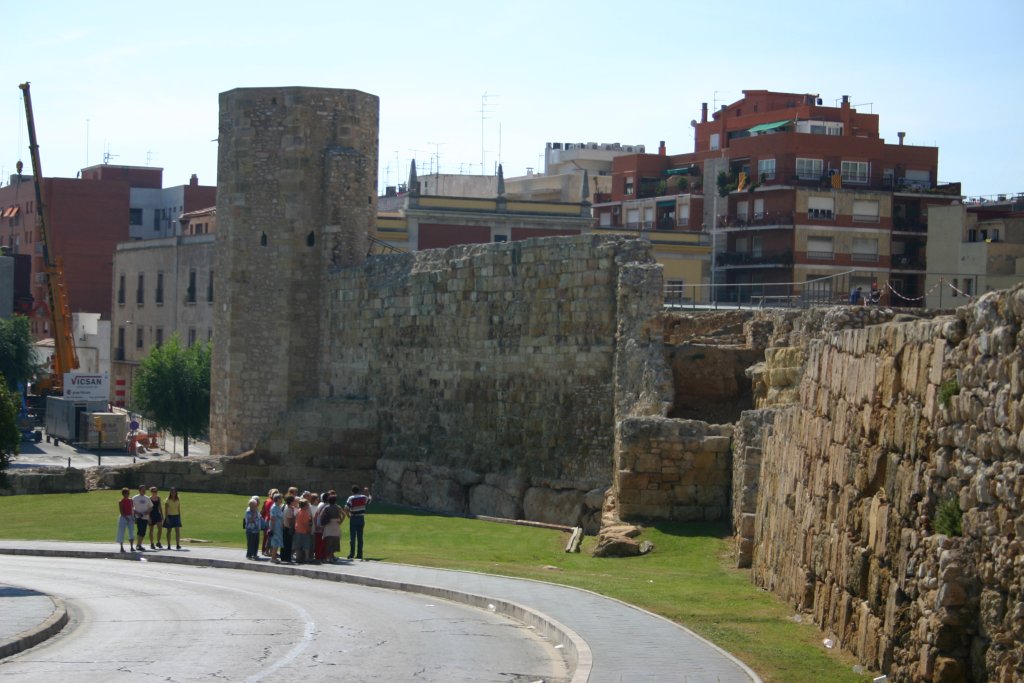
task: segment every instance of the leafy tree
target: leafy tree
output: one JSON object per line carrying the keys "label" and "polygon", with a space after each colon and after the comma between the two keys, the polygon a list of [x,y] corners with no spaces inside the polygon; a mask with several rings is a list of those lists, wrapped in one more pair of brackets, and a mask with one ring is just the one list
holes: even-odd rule
{"label": "leafy tree", "polygon": [[142,412],[156,423],[158,429],[166,430],[184,438],[184,456],[188,456],[188,438],[206,434],[209,425],[211,348],[209,343],[198,343],[190,347],[183,347],[179,336],[176,332],[168,342],[152,350],[142,362],[136,373],[133,387],[134,403],[133,408]]}
{"label": "leafy tree", "polygon": [[6,380],[0,375],[0,488],[5,487],[7,483],[6,470],[10,463],[11,459],[18,451],[18,446],[20,442],[20,434],[17,423],[20,404],[16,394],[8,389]]}
{"label": "leafy tree", "polygon": [[17,389],[18,385],[26,383],[35,378],[38,369],[34,362],[33,345],[28,317],[20,316],[14,316],[7,319],[0,319],[0,372],[6,379],[6,386],[13,390]]}

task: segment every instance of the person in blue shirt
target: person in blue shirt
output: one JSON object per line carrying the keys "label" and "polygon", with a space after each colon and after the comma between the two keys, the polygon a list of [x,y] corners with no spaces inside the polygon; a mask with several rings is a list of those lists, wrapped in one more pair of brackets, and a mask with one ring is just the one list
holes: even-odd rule
{"label": "person in blue shirt", "polygon": [[352,495],[347,499],[344,507],[349,517],[350,539],[350,551],[347,559],[363,559],[363,542],[366,508],[372,501],[368,488],[361,489],[355,484],[352,488]]}

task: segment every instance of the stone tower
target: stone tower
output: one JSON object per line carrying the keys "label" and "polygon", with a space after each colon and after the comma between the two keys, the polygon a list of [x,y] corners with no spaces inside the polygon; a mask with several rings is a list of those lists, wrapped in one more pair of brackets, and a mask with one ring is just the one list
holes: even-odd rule
{"label": "stone tower", "polygon": [[298,87],[236,89],[220,94],[214,335],[211,386],[211,450],[230,454],[258,446],[300,400],[317,395],[321,381],[321,325],[325,309],[325,279],[331,267],[356,265],[365,259],[375,224],[379,111],[379,98],[359,91]]}

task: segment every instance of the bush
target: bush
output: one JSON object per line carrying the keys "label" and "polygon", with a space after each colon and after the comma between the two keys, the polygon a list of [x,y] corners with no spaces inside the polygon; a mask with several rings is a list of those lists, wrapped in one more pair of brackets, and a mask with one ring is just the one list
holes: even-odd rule
{"label": "bush", "polygon": [[939,403],[944,407],[948,407],[952,396],[959,394],[960,388],[958,381],[955,379],[950,379],[941,385],[939,393]]}
{"label": "bush", "polygon": [[949,536],[962,536],[962,513],[956,496],[950,496],[937,505],[933,525],[934,532]]}

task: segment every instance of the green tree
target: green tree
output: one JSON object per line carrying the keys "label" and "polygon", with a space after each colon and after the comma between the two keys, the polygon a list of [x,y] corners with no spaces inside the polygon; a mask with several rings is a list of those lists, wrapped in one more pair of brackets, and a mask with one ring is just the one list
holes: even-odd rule
{"label": "green tree", "polygon": [[20,404],[16,393],[9,390],[5,378],[0,375],[0,488],[6,487],[7,483],[6,471],[13,456],[17,454],[20,441],[20,434],[17,423]]}
{"label": "green tree", "polygon": [[26,383],[34,379],[38,371],[34,361],[33,346],[28,317],[20,316],[14,316],[7,319],[0,319],[0,372],[6,379],[6,386],[13,390],[17,389],[18,385]]}
{"label": "green tree", "polygon": [[211,346],[207,343],[199,343],[189,347],[183,347],[179,336],[176,332],[168,342],[152,350],[142,362],[135,376],[133,387],[134,404],[132,408],[141,412],[156,423],[158,429],[165,430],[184,438],[184,456],[188,456],[188,438],[206,434],[209,426]]}

